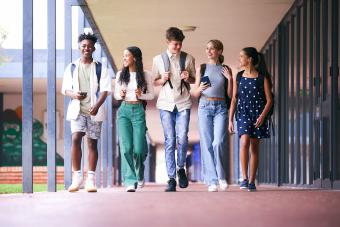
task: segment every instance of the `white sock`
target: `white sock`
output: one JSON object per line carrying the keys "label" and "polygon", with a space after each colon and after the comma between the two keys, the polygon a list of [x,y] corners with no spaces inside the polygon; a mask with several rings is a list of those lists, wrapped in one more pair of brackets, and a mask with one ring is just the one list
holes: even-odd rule
{"label": "white sock", "polygon": [[88,171],[88,178],[94,178],[95,176],[95,172],[93,171]]}
{"label": "white sock", "polygon": [[78,171],[73,171],[73,173],[79,177],[81,177],[81,170],[76,170]]}

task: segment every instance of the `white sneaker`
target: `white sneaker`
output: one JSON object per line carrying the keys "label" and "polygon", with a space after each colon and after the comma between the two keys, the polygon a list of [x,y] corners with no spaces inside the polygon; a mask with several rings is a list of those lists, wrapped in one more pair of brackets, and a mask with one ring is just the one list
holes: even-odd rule
{"label": "white sneaker", "polygon": [[217,189],[217,185],[213,185],[215,184],[211,185],[208,187],[208,191],[211,192],[217,192],[218,190]]}
{"label": "white sneaker", "polygon": [[145,184],[145,180],[144,179],[140,181],[139,180],[137,184],[138,188],[143,188]]}
{"label": "white sneaker", "polygon": [[226,191],[228,187],[228,184],[226,180],[219,180],[219,184],[221,191]]}
{"label": "white sneaker", "polygon": [[93,171],[93,173],[89,173],[88,171],[88,175],[86,181],[85,188],[87,192],[97,192],[97,189],[95,183],[95,179],[94,175],[95,175]]}
{"label": "white sneaker", "polygon": [[131,185],[126,187],[126,192],[135,192],[136,190],[134,185]]}
{"label": "white sneaker", "polygon": [[77,171],[73,172],[72,180],[72,184],[69,186],[68,191],[70,192],[74,192],[78,191],[81,187],[83,182],[83,178],[81,173],[80,171]]}

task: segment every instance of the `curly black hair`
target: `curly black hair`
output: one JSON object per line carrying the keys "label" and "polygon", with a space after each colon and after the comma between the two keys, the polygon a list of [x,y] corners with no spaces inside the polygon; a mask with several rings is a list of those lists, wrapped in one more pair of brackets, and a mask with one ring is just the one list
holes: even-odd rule
{"label": "curly black hair", "polygon": [[79,35],[78,39],[78,43],[82,42],[84,40],[91,40],[93,43],[94,45],[97,41],[97,37],[95,36],[96,35],[83,33]]}

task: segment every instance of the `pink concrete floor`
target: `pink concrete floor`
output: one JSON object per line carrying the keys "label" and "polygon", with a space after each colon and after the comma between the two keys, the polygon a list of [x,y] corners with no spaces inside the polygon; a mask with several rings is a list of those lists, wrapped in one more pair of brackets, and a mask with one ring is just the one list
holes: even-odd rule
{"label": "pink concrete floor", "polygon": [[112,226],[123,227],[127,226],[142,227],[176,227],[207,226],[211,227],[238,226],[254,227],[305,226],[311,227],[340,226],[340,191],[331,190],[295,189],[260,186],[257,192],[250,192],[240,191],[237,186],[232,186],[225,192],[209,193],[203,184],[191,184],[188,189],[180,190],[175,193],[164,193],[164,185],[147,184],[146,187],[134,193],[126,193],[123,187],[116,187],[108,189],[99,189],[98,193],[88,193],[82,190],[76,193],[69,193],[65,191],[54,193],[44,193],[0,195],[0,227],[26,226],[49,227],[55,226],[64,227],[72,226],[97,227]]}

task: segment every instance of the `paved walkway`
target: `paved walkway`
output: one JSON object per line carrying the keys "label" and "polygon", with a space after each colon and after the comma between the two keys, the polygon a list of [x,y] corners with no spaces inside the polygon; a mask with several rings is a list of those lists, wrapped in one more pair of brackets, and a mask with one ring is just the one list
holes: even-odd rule
{"label": "paved walkway", "polygon": [[340,220],[340,191],[280,188],[263,186],[258,188],[258,192],[247,192],[241,191],[235,186],[231,186],[227,192],[209,193],[203,184],[191,184],[187,190],[179,190],[175,193],[163,193],[164,185],[150,184],[136,193],[126,193],[122,187],[117,187],[109,189],[99,189],[98,193],[89,193],[82,191],[75,193],[69,193],[65,191],[54,193],[17,194],[7,195],[0,195],[0,226],[7,227],[23,226],[50,227],[54,226],[63,227],[92,226],[101,227],[112,226],[123,227],[127,226],[142,227],[177,227],[206,226],[210,227],[239,226],[253,227],[306,226],[310,227],[339,226]]}

